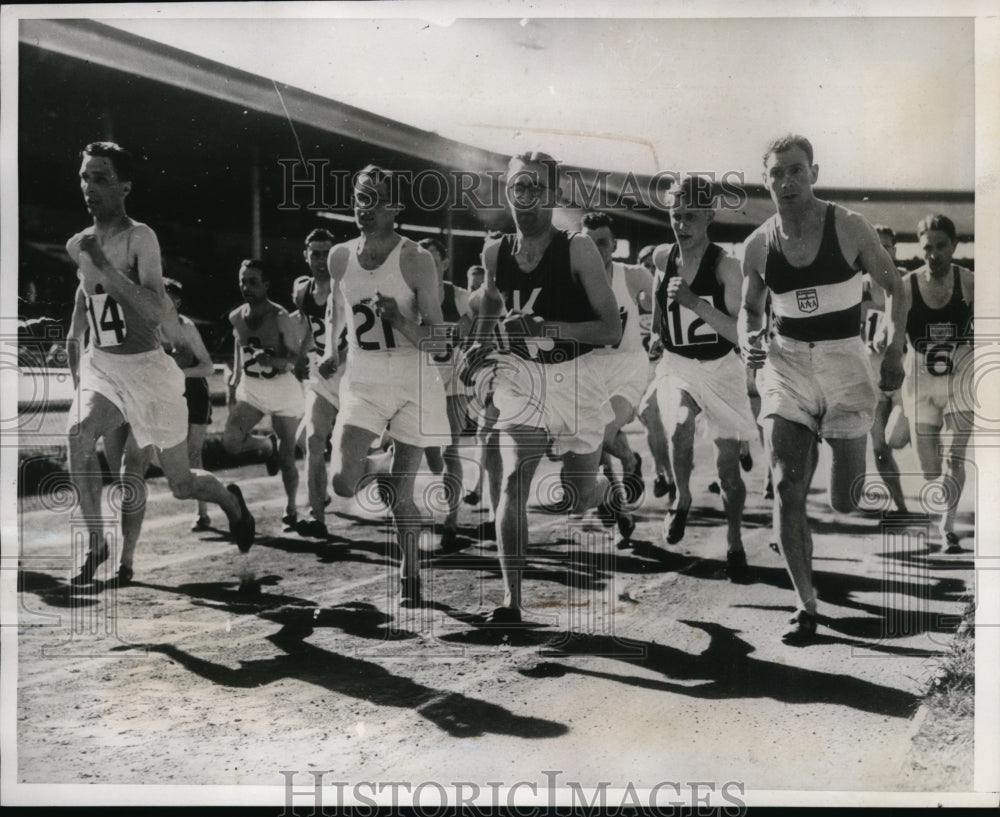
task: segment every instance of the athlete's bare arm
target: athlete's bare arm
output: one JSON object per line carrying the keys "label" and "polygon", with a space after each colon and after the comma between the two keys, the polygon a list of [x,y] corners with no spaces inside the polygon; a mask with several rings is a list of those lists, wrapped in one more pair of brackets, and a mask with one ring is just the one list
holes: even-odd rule
{"label": "athlete's bare arm", "polygon": [[418,324],[401,313],[394,298],[380,295],[377,301],[378,308],[384,318],[412,342],[417,347],[424,338],[431,336],[434,327],[443,323],[441,308],[437,273],[432,256],[428,251],[408,241],[402,248],[400,254],[400,269],[404,280],[416,296],[416,307],[421,320]]}
{"label": "athlete's bare arm", "polygon": [[470,307],[477,316],[473,326],[472,335],[474,340],[484,341],[491,337],[492,332],[504,310],[503,298],[496,284],[497,265],[500,245],[500,238],[488,239],[484,245],[481,261],[485,271],[483,285],[470,296]]}
{"label": "athlete's bare arm", "polygon": [[751,368],[760,368],[766,357],[766,350],[761,346],[764,328],[764,310],[766,305],[767,289],[763,277],[764,250],[765,242],[764,232],[759,228],[746,241],[744,259],[742,269],[743,276],[741,305],[737,322],[737,335],[745,365]]}
{"label": "athlete's bare arm", "polygon": [[164,290],[162,276],[162,265],[159,245],[155,234],[147,225],[138,225],[133,228],[130,247],[132,256],[129,260],[135,263],[138,272],[139,284],[135,283],[111,264],[104,252],[97,237],[92,233],[83,234],[79,242],[79,252],[88,254],[98,274],[98,283],[120,303],[127,304],[139,314],[142,319],[153,325],[161,324],[172,305]]}
{"label": "athlete's bare arm", "polygon": [[668,282],[667,297],[678,301],[680,305],[692,311],[715,331],[734,344],[738,342],[737,325],[737,317],[741,306],[742,278],[738,260],[725,255],[720,261],[716,270],[716,275],[724,290],[724,298],[729,315],[721,311],[712,304],[692,292],[688,283],[681,276],[674,276]]}
{"label": "athlete's bare arm", "polygon": [[309,276],[302,276],[293,283],[293,301],[297,311],[290,316],[300,337],[300,341],[294,365],[295,376],[302,381],[308,376],[308,353],[316,348],[310,322],[304,310],[304,300],[306,289],[310,280]]}
{"label": "athlete's bare arm", "polygon": [[86,297],[82,284],[77,288],[74,300],[74,306],[70,322],[66,346],[67,350],[68,363],[75,389],[79,384],[79,363],[85,336],[86,322]]}
{"label": "athlete's bare arm", "polygon": [[[657,299],[652,297],[651,323],[650,321],[651,331],[649,343],[649,354],[654,355],[661,353],[663,348],[662,338],[656,328],[659,322],[663,318],[659,315],[660,309]],[[665,274],[659,264],[656,264],[656,271],[653,277],[652,288],[652,292],[656,292],[660,286]]]}
{"label": "athlete's bare arm", "polygon": [[188,367],[182,367],[181,370],[186,377],[209,377],[214,373],[214,367],[210,355],[194,323],[183,323],[182,328],[182,339],[184,344],[191,352],[195,359],[195,365]]}
{"label": "athlete's bare arm", "polygon": [[[842,243],[856,247],[856,258],[862,269],[870,275],[872,281],[886,292],[886,311],[890,318],[886,325],[886,345],[879,386],[886,391],[893,391],[901,386],[904,374],[902,359],[905,337],[906,320],[910,306],[909,289],[905,287],[893,260],[879,240],[876,232],[866,219],[858,214],[838,208],[836,213],[843,218],[838,220],[843,232],[837,231]],[[845,259],[852,256],[845,253]]]}
{"label": "athlete's bare arm", "polygon": [[294,322],[287,312],[281,306],[271,303],[276,311],[275,319],[277,323],[280,345],[272,352],[265,351],[257,356],[257,360],[260,366],[268,367],[280,373],[285,373],[294,365],[298,352],[301,340],[298,330]]}
{"label": "athlete's bare arm", "polygon": [[646,267],[639,265],[625,267],[626,281],[631,297],[640,306],[644,305],[648,307],[652,300],[653,275]]}
{"label": "athlete's bare arm", "polygon": [[327,300],[325,316],[327,343],[325,354],[318,364],[319,374],[325,378],[332,377],[341,364],[339,348],[340,336],[349,318],[346,305],[342,303],[340,285],[346,270],[351,251],[350,247],[346,242],[333,247],[328,255],[327,266],[331,280],[331,291]]}
{"label": "athlete's bare arm", "polygon": [[457,337],[463,338],[468,336],[473,323],[474,317],[470,304],[470,294],[466,289],[455,286],[454,293],[456,309],[459,315],[459,320],[457,326]]}
{"label": "athlete's bare arm", "polygon": [[[960,278],[962,293],[972,312],[974,313],[974,274],[968,270],[960,269]],[[909,288],[905,289],[909,294]]]}
{"label": "athlete's bare arm", "polygon": [[621,324],[617,302],[608,280],[600,254],[592,240],[587,236],[575,235],[570,242],[570,263],[572,272],[582,287],[596,316],[594,320],[579,322],[546,322],[546,326],[555,326],[558,337],[596,346],[617,344],[621,337]]}
{"label": "athlete's bare arm", "polygon": [[242,377],[243,369],[243,356],[242,347],[243,345],[241,327],[244,325],[242,315],[243,307],[238,307],[229,314],[229,321],[233,325],[234,345],[234,359],[232,375],[229,384],[231,393],[239,383]]}

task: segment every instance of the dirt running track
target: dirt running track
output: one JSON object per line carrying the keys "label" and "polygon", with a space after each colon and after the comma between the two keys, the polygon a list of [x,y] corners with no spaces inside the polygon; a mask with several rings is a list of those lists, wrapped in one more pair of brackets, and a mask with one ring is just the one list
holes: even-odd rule
{"label": "dirt running track", "polygon": [[[248,558],[262,585],[257,597],[238,592],[239,554],[220,534],[189,534],[193,508],[172,498],[161,480],[152,480],[149,510],[132,587],[75,590],[68,584],[70,512],[29,502],[21,511],[16,780],[23,783],[274,785],[274,802],[283,803],[281,770],[297,770],[296,788],[311,788],[309,771],[329,770],[325,780],[470,783],[526,781],[542,789],[554,771],[557,785],[651,788],[665,781],[712,781],[717,794],[729,780],[754,790],[898,790],[918,697],[951,637],[972,581],[972,538],[963,539],[965,553],[946,556],[912,524],[906,536],[882,535],[877,518],[835,516],[818,488],[811,496],[821,620],[818,644],[793,649],[778,640],[795,605],[781,557],[771,549],[770,510],[760,496],[763,454],[755,447],[744,533],[753,582],[736,586],[722,576],[725,546],[721,501],[708,492],[710,450],[699,437],[693,483],[696,507],[681,545],[665,546],[660,531],[665,501],[646,495],[632,549],[623,550],[594,516],[568,521],[534,509],[525,594],[530,625],[499,632],[482,627],[482,615],[502,600],[495,545],[473,538],[483,510],[462,506],[463,551],[445,556],[428,540],[424,564],[425,608],[398,607],[398,568],[383,515],[337,499],[329,508],[330,543],[280,533],[280,484],[255,465],[221,474],[239,481],[258,518],[259,541]],[[974,487],[971,468],[959,524],[971,531]],[[644,455],[648,485],[650,457],[638,427],[631,427],[630,440]],[[688,801],[661,787],[659,803]],[[900,466],[915,472],[913,452],[905,450]],[[826,483],[824,458],[816,485]],[[920,483],[906,480],[912,497]]]}

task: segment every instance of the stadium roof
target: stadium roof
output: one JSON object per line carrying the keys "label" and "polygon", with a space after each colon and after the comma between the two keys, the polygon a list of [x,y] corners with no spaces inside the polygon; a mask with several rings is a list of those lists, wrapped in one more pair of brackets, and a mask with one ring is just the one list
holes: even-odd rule
{"label": "stadium roof", "polygon": [[[506,157],[374,114],[367,111],[290,86],[90,20],[78,19],[22,19],[19,40],[29,45],[170,86],[341,137],[392,154],[411,157],[429,165],[484,173],[504,166]],[[917,221],[929,212],[943,212],[953,219],[963,241],[974,236],[974,196],[972,192],[938,191],[901,191],[816,188],[817,194],[860,212],[873,222],[891,225],[900,240],[912,239]],[[773,213],[773,206],[765,190],[757,184],[745,186],[746,198],[738,208],[720,210],[715,227],[718,240],[738,241]],[[620,209],[616,217],[667,230],[665,214],[642,206],[652,203],[641,191],[633,200],[641,206]],[[615,199],[624,188],[648,189],[650,176],[636,176],[631,182],[623,173],[606,174],[609,197]],[[583,179],[591,184],[600,171],[577,167]],[[162,128],[184,128],[183,123],[171,123],[166,115]],[[455,226],[469,223],[460,219]]]}

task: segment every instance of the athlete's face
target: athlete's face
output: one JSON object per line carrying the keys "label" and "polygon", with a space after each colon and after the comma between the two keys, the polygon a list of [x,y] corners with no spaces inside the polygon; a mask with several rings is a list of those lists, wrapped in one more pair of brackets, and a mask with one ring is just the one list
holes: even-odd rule
{"label": "athlete's face", "polygon": [[945,232],[937,230],[929,230],[918,237],[924,258],[932,273],[937,274],[944,274],[950,269],[953,255],[957,245]]}
{"label": "athlete's face", "polygon": [[896,245],[893,237],[887,233],[878,233],[879,240],[882,246],[890,256],[894,261],[896,257]]}
{"label": "athlete's face", "polygon": [[79,172],[81,190],[89,213],[98,219],[114,215],[124,210],[124,201],[131,189],[131,182],[120,179],[111,160],[107,157],[91,156],[85,154]]}
{"label": "athlete's face", "polygon": [[267,298],[268,283],[262,279],[262,275],[260,270],[254,267],[245,267],[240,270],[239,277],[239,283],[241,294],[245,301],[250,305],[261,303]]}
{"label": "athlete's face", "polygon": [[379,233],[393,230],[398,209],[392,202],[391,187],[388,181],[378,185],[371,184],[367,181],[363,181],[354,188],[354,210],[356,223],[361,233]]}
{"label": "athlete's face", "polygon": [[468,274],[468,282],[469,292],[474,291],[480,287],[484,281],[484,273],[479,271]]}
{"label": "athlete's face", "polygon": [[776,205],[780,208],[807,202],[811,197],[811,189],[818,177],[818,165],[810,164],[804,150],[796,145],[786,150],[771,154],[768,158],[764,172],[764,183]]}
{"label": "athlete's face", "polygon": [[613,256],[616,245],[616,241],[608,225],[594,229],[583,228],[583,234],[588,236],[596,245],[606,269],[611,270]]}
{"label": "athlete's face", "polygon": [[526,235],[541,233],[548,229],[552,221],[552,209],[555,203],[554,174],[553,169],[540,163],[536,164],[513,162],[508,171],[506,192],[519,232]]}
{"label": "athlete's face", "polygon": [[307,245],[304,251],[304,258],[314,278],[327,278],[329,275],[327,264],[327,259],[332,246],[331,241],[311,241]]}
{"label": "athlete's face", "polygon": [[714,218],[714,211],[706,208],[689,208],[681,198],[670,209],[670,224],[677,241],[682,247],[695,246],[706,240],[708,227]]}

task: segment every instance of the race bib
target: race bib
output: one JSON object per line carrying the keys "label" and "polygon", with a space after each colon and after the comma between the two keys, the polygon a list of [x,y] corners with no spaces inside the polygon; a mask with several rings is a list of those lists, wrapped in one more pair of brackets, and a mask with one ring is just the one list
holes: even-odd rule
{"label": "race bib", "polygon": [[[666,323],[671,343],[674,347],[690,346],[715,343],[719,341],[719,335],[701,318],[694,311],[681,306],[675,299],[667,307]],[[711,306],[714,305],[712,297],[701,294],[700,298]]]}
{"label": "race bib", "polygon": [[866,314],[863,331],[863,339],[868,351],[874,354],[880,351],[877,347],[879,340],[883,337],[884,311],[870,308]]}
{"label": "race bib", "polygon": [[127,336],[127,329],[122,308],[113,297],[106,293],[100,293],[92,296],[86,296],[88,322],[93,340],[96,346],[103,348],[117,346],[123,343]]}
{"label": "race bib", "polygon": [[262,355],[275,353],[272,348],[260,346],[259,338],[251,337],[248,344],[242,347],[243,371],[248,377],[269,379],[274,377],[279,373],[270,366],[265,366],[261,364],[259,359]]}
{"label": "race bib", "polygon": [[378,316],[370,299],[366,300],[353,305],[354,325],[355,335],[359,348],[366,351],[372,351],[387,350],[397,348],[391,324]]}

